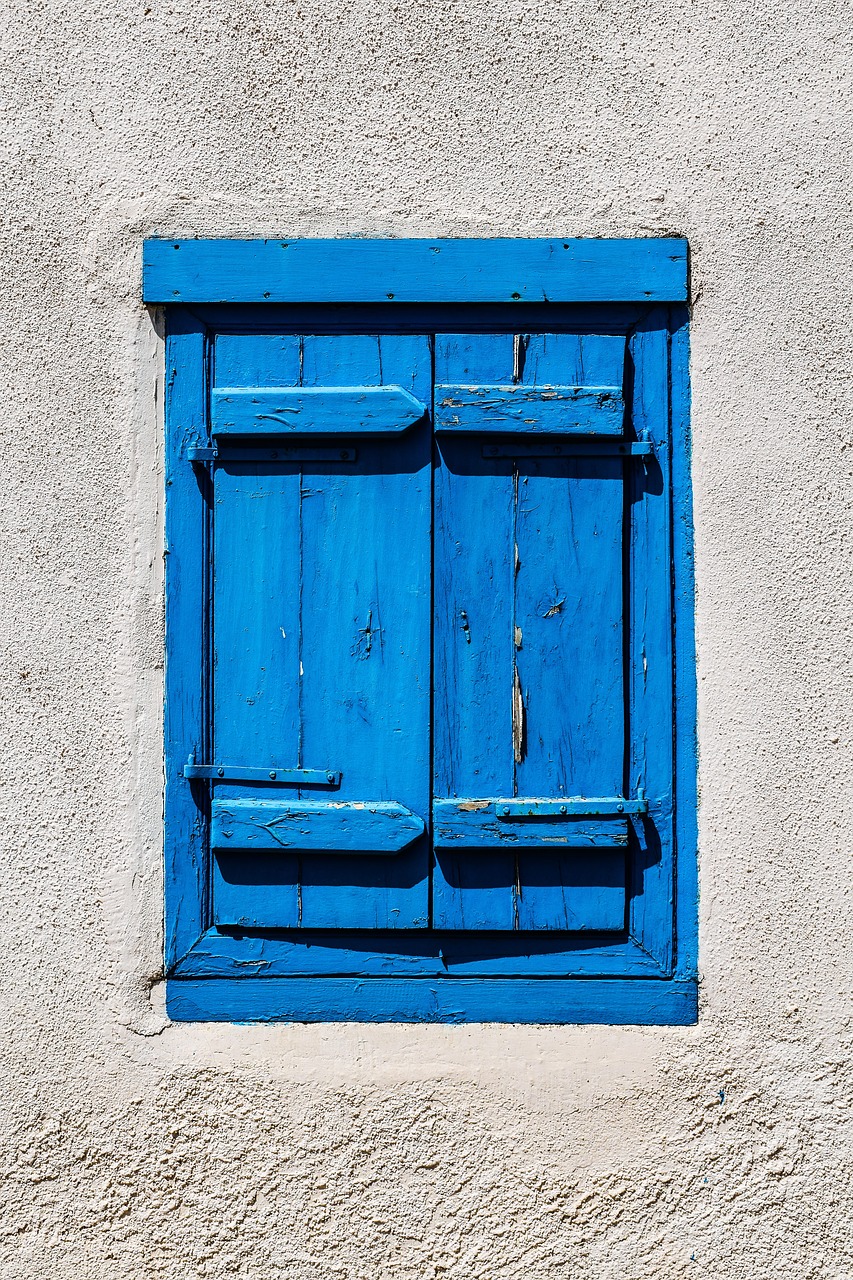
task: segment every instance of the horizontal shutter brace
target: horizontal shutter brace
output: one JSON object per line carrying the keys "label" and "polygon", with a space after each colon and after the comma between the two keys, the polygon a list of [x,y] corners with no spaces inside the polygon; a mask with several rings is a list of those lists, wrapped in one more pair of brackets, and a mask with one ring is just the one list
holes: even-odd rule
{"label": "horizontal shutter brace", "polygon": [[287,436],[324,435],[385,435],[402,433],[426,416],[427,406],[397,383],[372,386],[271,387],[213,388],[211,395],[211,429],[214,436],[225,437],[267,435]]}
{"label": "horizontal shutter brace", "polygon": [[508,434],[586,434],[617,436],[622,435],[625,408],[622,390],[619,386],[600,386],[525,384],[435,384],[435,430],[444,432]]}
{"label": "horizontal shutter brace", "polygon": [[212,806],[211,842],[212,848],[278,852],[283,849],[343,856],[395,856],[425,834],[426,824],[418,814],[395,802],[336,802],[261,800],[214,800]]}

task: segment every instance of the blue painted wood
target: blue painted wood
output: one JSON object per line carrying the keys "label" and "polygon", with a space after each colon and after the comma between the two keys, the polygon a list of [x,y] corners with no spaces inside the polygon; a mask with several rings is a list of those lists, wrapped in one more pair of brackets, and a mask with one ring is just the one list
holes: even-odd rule
{"label": "blue painted wood", "polygon": [[167,1013],[173,1021],[292,1022],[428,1022],[451,1023],[486,1022],[532,1024],[601,1023],[636,1025],[689,1025],[697,1021],[697,989],[694,981],[624,980],[574,981],[570,979],[431,979],[298,978],[287,980],[259,977],[251,979],[170,980],[167,985]]}
{"label": "blue painted wood", "polygon": [[677,238],[619,239],[497,239],[477,240],[317,240],[149,239],[143,245],[143,296],[146,303],[283,302],[505,302],[678,302],[687,300],[687,242]]}
{"label": "blue painted wood", "polygon": [[[555,797],[621,795],[625,740],[623,697],[622,574],[623,463],[620,459],[519,457],[491,460],[476,442],[438,438],[443,466],[437,478],[436,531],[436,731],[437,735],[435,921],[438,928],[573,929],[582,920],[597,928],[620,928],[624,925],[626,825],[582,824],[570,834],[559,820],[516,832],[476,803],[493,796]],[[551,386],[584,367],[582,348],[570,335],[439,335],[436,348],[436,390],[455,375],[481,385],[497,370],[512,371],[524,388],[532,374],[541,374]],[[625,361],[623,340],[604,337],[589,350],[590,360],[619,377]],[[558,849],[605,844],[611,853],[584,861]],[[454,795],[466,803],[449,821],[441,801]],[[492,855],[459,852],[478,845]],[[500,846],[516,849],[511,862]],[[449,717],[442,739],[441,715]]]}
{"label": "blue painted wood", "polygon": [[675,885],[675,945],[673,949],[673,973],[676,978],[696,980],[698,969],[698,806],[697,783],[698,754],[693,555],[694,551],[691,476],[689,315],[686,308],[675,308],[668,314],[670,369],[670,428],[672,500],[671,505],[672,534],[674,687],[674,774],[676,874]]}
{"label": "blue painted wood", "polygon": [[437,384],[435,388],[435,430],[469,433],[476,432],[496,434],[521,433],[526,435],[576,433],[619,435],[623,430],[624,404],[620,387],[590,387],[554,384],[531,385],[520,384]]}
{"label": "blue painted wood", "polygon": [[424,820],[401,805],[392,803],[293,801],[273,799],[221,801],[214,799],[212,806],[211,845],[214,849],[317,852],[347,856],[396,856],[425,833]]}
{"label": "blue painted wood", "polygon": [[[363,441],[356,465],[341,469],[326,461],[215,463],[215,691],[216,757],[271,771],[288,758],[304,769],[333,760],[343,773],[336,800],[375,806],[389,801],[418,813],[421,833],[429,811],[429,673],[430,433],[424,424],[393,442]],[[259,919],[275,927],[415,928],[427,926],[429,850],[425,834],[392,860],[381,847],[373,857],[364,856],[354,827],[337,826],[342,843],[351,835],[361,856],[342,874],[344,843],[328,857],[315,849],[239,856],[218,852],[213,869],[214,918],[218,924]],[[310,389],[388,382],[430,397],[431,352],[423,337],[303,336],[296,345],[269,342],[265,334],[260,353],[241,346],[249,370],[264,369],[282,386],[293,380]],[[234,345],[218,354],[232,386],[240,368]],[[248,798],[246,785],[233,790],[217,785],[217,803]]]}
{"label": "blue painted wood", "polygon": [[180,977],[246,976],[252,974],[283,977],[306,976],[384,976],[577,977],[665,977],[657,962],[623,932],[526,933],[503,934],[496,946],[495,935],[483,932],[435,931],[375,931],[369,934],[341,931],[280,930],[237,926],[231,932],[214,927],[206,932],[173,971]]}
{"label": "blue painted wood", "polygon": [[[214,467],[214,580],[213,607],[215,654],[213,688],[214,759],[238,761],[252,768],[273,772],[285,760],[299,768],[325,765],[325,758],[310,760],[302,755],[299,700],[300,500],[300,467],[294,464],[228,463]],[[283,853],[276,868],[278,919],[283,926],[299,924],[299,859]],[[225,888],[218,859],[213,861],[213,919],[220,921]],[[246,785],[216,785],[218,799],[246,795]],[[229,879],[227,891],[230,903],[234,890]]]}
{"label": "blue painted wood", "polygon": [[632,864],[630,925],[633,933],[666,971],[671,969],[673,954],[672,908],[674,884],[673,779],[673,653],[670,502],[671,488],[669,434],[669,346],[665,309],[656,309],[639,322],[630,340],[633,374],[632,414],[634,431],[655,443],[655,456],[645,465],[631,468],[629,479],[629,594],[626,607],[631,642],[629,659],[630,749],[627,788],[641,787],[650,798],[650,817],[637,825],[638,853]]}
{"label": "blue painted wood", "polygon": [[596,819],[558,814],[508,817],[500,811],[506,808],[502,801],[474,800],[436,800],[433,805],[434,821],[434,843],[436,848],[460,851],[466,849],[492,854],[504,849],[544,850],[550,848],[602,848],[625,847],[628,839],[628,820],[614,817]]}
{"label": "blue painted wood", "polygon": [[[469,800],[513,794],[513,706],[512,699],[514,559],[512,537],[515,496],[512,461],[484,462],[471,441],[449,435],[437,437],[438,468],[435,475],[434,604],[434,722],[433,799],[458,798]],[[517,859],[514,851],[491,850],[488,858],[458,855],[453,848],[437,847],[433,875],[433,926],[438,929],[514,929]],[[508,333],[499,339],[446,335],[435,338],[436,381],[454,381],[460,368],[482,381],[500,381],[513,375],[513,339]],[[473,344],[477,354],[476,367],[466,361]]]}
{"label": "blue painted wood", "polygon": [[234,332],[229,330],[222,306],[212,309],[207,321],[210,327],[210,364],[211,394],[215,395],[218,388],[259,387],[299,387],[302,380],[302,364],[304,349],[305,318],[300,311],[300,322],[293,331],[265,332],[259,324],[258,307],[252,307],[239,321],[242,331]]}
{"label": "blue painted wood", "polygon": [[167,694],[164,712],[165,787],[164,796],[165,960],[167,967],[174,965],[193,945],[209,923],[209,869],[207,843],[207,798],[203,788],[194,787],[183,778],[183,767],[191,754],[205,752],[207,711],[204,693],[209,654],[204,620],[208,586],[206,552],[210,495],[206,477],[197,475],[184,461],[181,453],[186,432],[205,438],[206,338],[204,327],[193,315],[181,311],[171,317],[166,346],[165,412],[166,416],[165,611],[165,675]]}
{"label": "blue painted wood", "polygon": [[[620,795],[625,743],[623,692],[622,552],[623,462],[606,458],[547,463],[534,460],[519,466],[519,505],[515,523],[520,569],[516,576],[515,613],[520,636],[517,664],[525,706],[525,750],[516,767],[516,785],[519,796]],[[578,890],[571,860],[543,850],[531,854],[524,869],[525,887],[519,906],[519,927],[567,928],[577,913],[572,901]],[[608,897],[615,928],[623,926],[625,907],[625,862],[614,858],[608,887],[619,888],[618,904]],[[588,866],[590,896],[598,884],[595,865]]]}
{"label": "blue painted wood", "polygon": [[[203,627],[197,624],[194,641],[192,615],[198,620],[206,588],[202,542],[209,467],[190,468],[184,460],[185,482],[181,486],[171,455],[186,457],[187,440],[209,448],[204,417],[205,367],[215,366],[215,386],[241,385],[232,370],[245,369],[244,386],[298,385],[301,360],[310,371],[315,361],[296,332],[205,332],[203,320],[217,324],[226,309],[201,309],[201,319],[174,309],[169,320],[169,343],[187,340],[185,355],[196,371],[188,378],[172,366],[167,400],[170,482],[167,494],[167,528],[183,530],[188,542],[168,565],[170,589],[182,588],[184,614],[169,599],[170,614],[190,620],[185,634],[173,630],[167,665],[167,746],[173,758],[167,761],[167,958],[173,972],[205,974],[203,981],[222,990],[214,975],[279,974],[289,995],[268,999],[271,1017],[281,1016],[291,994],[298,1005],[298,975],[310,973],[307,982],[325,981],[322,975],[373,976],[382,987],[405,974],[421,973],[439,987],[452,974],[468,973],[474,979],[559,974],[562,983],[569,974],[594,978],[604,975],[655,973],[661,987],[676,987],[666,976],[672,974],[694,1011],[687,1021],[695,1019],[696,926],[695,831],[695,693],[692,639],[692,535],[690,511],[686,314],[660,311],[632,317],[615,309],[608,312],[614,331],[570,333],[571,325],[599,325],[595,312],[547,310],[568,323],[566,331],[524,333],[521,379],[584,385],[617,384],[621,380],[626,326],[631,324],[627,434],[650,429],[655,456],[628,464],[634,480],[626,480],[627,618],[633,631],[640,597],[636,590],[644,555],[649,565],[664,572],[667,583],[658,602],[674,603],[677,624],[675,649],[670,648],[670,680],[665,697],[672,701],[672,670],[675,675],[675,722],[668,720],[640,680],[642,665],[627,646],[629,681],[627,696],[630,752],[618,794],[632,795],[639,772],[631,762],[638,759],[639,727],[676,743],[666,791],[651,785],[648,821],[631,820],[628,850],[618,852],[631,906],[628,915],[632,938],[615,924],[613,932],[582,932],[590,917],[582,912],[573,934],[552,930],[541,908],[542,932],[518,931],[518,921],[536,886],[518,882],[526,854],[502,882],[489,855],[478,854],[480,883],[472,887],[494,905],[499,900],[518,910],[502,935],[479,933],[480,949],[470,949],[478,934],[455,930],[395,932],[393,918],[382,923],[389,887],[373,876],[369,885],[327,867],[295,882],[284,860],[270,851],[257,854],[253,865],[214,867],[215,904],[211,902],[205,849],[208,793],[204,783],[181,780],[179,774],[191,750],[198,759],[223,758],[204,742],[204,667],[207,649]],[[353,905],[364,901],[365,887],[373,894],[373,935],[363,934],[354,948],[351,926],[338,929],[300,926],[300,895],[344,903],[340,919],[353,919]],[[362,998],[356,985],[318,991],[314,1017],[384,1018],[392,1015]],[[503,334],[504,352],[496,359],[488,380],[507,384],[514,374],[512,333]],[[596,981],[587,984],[602,1000],[595,1021],[618,1020],[610,999],[613,988]],[[217,919],[216,903],[222,910],[222,927],[229,921],[251,931],[229,937],[205,925]],[[330,322],[341,331],[363,324],[364,309],[347,317],[341,308]],[[394,309],[397,325],[415,327],[415,316],[427,316],[423,310],[407,312],[405,305]],[[281,928],[282,902],[293,904],[292,942]],[[570,856],[598,861],[611,856],[607,849],[575,850]],[[226,1013],[212,993],[200,1016],[237,1016]],[[472,328],[486,329],[486,309],[465,311]],[[187,840],[174,839],[171,832],[180,830],[180,804],[189,818]],[[671,494],[672,518],[666,528],[655,525]],[[293,375],[283,373],[285,349],[294,351]],[[312,860],[317,863],[360,864],[360,860],[334,857]],[[470,618],[459,619],[463,639],[476,633]],[[390,868],[409,860],[407,855],[375,860]],[[673,898],[678,912],[677,948],[673,934]],[[622,354],[615,370],[611,356],[614,342]],[[184,714],[195,698],[199,718]],[[642,1021],[641,998],[630,1021]],[[441,898],[441,869],[437,869],[436,900]],[[285,316],[285,308],[269,308],[265,314]],[[317,335],[323,327],[321,312],[315,309]],[[428,400],[429,379],[421,391],[412,392]],[[506,787],[494,787],[490,795],[507,795]],[[425,941],[420,950],[409,945],[419,936]],[[518,453],[502,458],[512,469]],[[358,374],[358,381],[370,385],[375,378]],[[449,557],[460,553],[451,545],[443,549]],[[219,849],[216,864],[231,856]],[[404,1016],[419,1018],[414,1004]],[[247,312],[239,324],[254,323]],[[229,310],[230,324],[235,323],[236,309]],[[453,693],[449,680],[442,694]],[[650,683],[660,693],[662,681]],[[321,470],[334,469],[330,459]],[[185,709],[176,714],[171,702]],[[437,563],[443,553],[436,544]],[[223,896],[223,885],[234,898]]]}
{"label": "blue painted wood", "polygon": [[380,435],[403,432],[425,416],[427,406],[402,387],[392,385],[377,386],[283,387],[216,387],[211,394],[211,431],[219,439],[235,436],[296,435]]}

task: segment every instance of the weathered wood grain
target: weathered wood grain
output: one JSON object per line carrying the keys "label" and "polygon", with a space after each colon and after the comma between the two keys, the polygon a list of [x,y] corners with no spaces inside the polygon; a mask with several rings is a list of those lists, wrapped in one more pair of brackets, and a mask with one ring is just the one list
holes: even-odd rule
{"label": "weathered wood grain", "polygon": [[651,819],[639,827],[640,847],[633,869],[630,924],[636,936],[665,969],[670,967],[673,959],[672,903],[674,890],[673,767],[673,638],[670,566],[672,562],[670,425],[669,418],[669,343],[663,308],[644,317],[629,340],[634,371],[633,424],[636,432],[656,443],[655,458],[631,471],[629,489],[630,533],[630,592],[626,607],[626,623],[631,639],[628,669],[631,731],[628,786],[642,787],[651,799]]}
{"label": "weathered wood grain", "polygon": [[404,974],[419,977],[443,976],[524,977],[535,973],[542,977],[664,977],[659,964],[623,932],[607,932],[594,937],[590,931],[556,936],[547,932],[503,933],[496,944],[494,935],[485,932],[376,930],[365,938],[342,932],[301,930],[245,933],[238,925],[233,931],[216,928],[209,930],[183,959],[175,971],[185,978],[260,975],[275,977],[350,975],[373,978]]}
{"label": "weathered wood grain", "polygon": [[182,450],[185,437],[205,438],[205,330],[195,316],[182,312],[171,319],[166,349],[166,491],[168,496],[165,525],[165,647],[167,694],[164,711],[165,788],[164,801],[165,927],[165,963],[170,967],[187,952],[209,923],[207,849],[207,796],[203,787],[190,785],[181,772],[191,752],[204,752],[208,736],[206,693],[209,657],[206,643],[207,525],[210,498],[209,485],[184,461]]}
{"label": "weathered wood grain", "polygon": [[211,431],[218,438],[276,435],[289,436],[305,435],[344,436],[390,434],[403,432],[425,416],[427,406],[401,387],[392,385],[363,386],[347,385],[323,387],[235,387],[215,388],[211,394]]}
{"label": "weathered wood grain", "polygon": [[619,435],[623,430],[624,404],[620,387],[590,387],[554,384],[537,386],[505,384],[437,384],[435,388],[435,430],[471,433],[578,434],[598,434]]}
{"label": "weathered wood grain", "polygon": [[372,980],[359,977],[297,978],[285,981],[259,976],[250,981],[240,978],[172,980],[167,993],[167,1013],[173,1021],[300,1022],[437,1022],[446,1023],[491,1022],[536,1024],[601,1023],[636,1025],[689,1025],[697,1021],[698,994],[695,980],[662,982],[658,979],[604,979],[594,982],[561,978],[446,978],[418,979],[405,976]]}
{"label": "weathered wood grain", "polygon": [[[434,634],[434,797],[483,797],[513,793],[513,586],[515,570],[511,531],[515,499],[512,461],[483,464],[477,444],[459,435],[437,436],[438,467],[435,475]],[[488,860],[458,855],[454,849],[437,849],[433,874],[433,921],[435,928],[512,929],[514,921],[515,854],[494,849]],[[482,380],[499,380],[512,370],[512,336],[504,335],[501,341],[443,334],[436,339],[436,378],[445,381],[466,364],[471,342],[479,343],[477,371]]]}
{"label": "weathered wood grain", "polygon": [[211,845],[214,849],[288,851],[335,854],[348,857],[362,855],[395,856],[425,832],[424,820],[401,805],[390,803],[286,801],[282,800],[253,800],[219,801],[214,799],[212,806]]}
{"label": "weathered wood grain", "polygon": [[592,818],[579,815],[532,817],[509,821],[499,816],[500,801],[472,800],[435,800],[434,805],[434,843],[437,848],[478,850],[484,852],[510,848],[540,851],[550,860],[562,849],[625,847],[628,837],[628,819],[612,818]]}

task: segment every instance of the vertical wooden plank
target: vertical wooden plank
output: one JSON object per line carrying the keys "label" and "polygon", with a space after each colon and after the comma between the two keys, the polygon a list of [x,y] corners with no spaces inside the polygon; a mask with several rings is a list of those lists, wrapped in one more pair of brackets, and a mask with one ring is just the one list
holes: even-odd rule
{"label": "vertical wooden plank", "polygon": [[670,422],[672,509],[675,712],[675,805],[676,911],[674,968],[679,977],[693,978],[697,975],[698,836],[697,792],[696,683],[693,516],[691,490],[690,378],[689,361],[689,314],[685,306],[670,310]]}
{"label": "vertical wooden plank", "polygon": [[673,905],[673,664],[671,598],[671,458],[669,434],[669,369],[667,311],[662,307],[651,310],[637,327],[630,344],[633,367],[633,425],[637,435],[655,442],[655,455],[646,464],[633,467],[630,494],[631,543],[630,554],[630,701],[631,735],[628,787],[643,787],[650,802],[649,818],[634,823],[639,849],[633,864],[629,923],[633,936],[667,970],[672,962]]}
{"label": "vertical wooden plank", "polygon": [[213,385],[221,388],[229,387],[298,386],[301,378],[301,339],[298,335],[271,333],[243,332],[234,333],[224,332],[215,334],[213,345],[213,366],[211,372]]}
{"label": "vertical wooden plank", "polygon": [[[299,471],[295,466],[249,463],[220,463],[215,471],[214,552],[214,761],[263,768],[297,766],[299,755]],[[241,850],[215,855],[214,918],[216,923],[257,923],[256,917],[242,914],[241,886],[270,871],[272,875],[264,906],[266,917],[281,927],[298,924],[297,861],[292,855],[267,855]],[[252,788],[216,784],[220,799],[252,794]]]}
{"label": "vertical wooden plank", "polygon": [[589,333],[531,333],[520,336],[521,361],[516,360],[516,370],[519,380],[531,384],[565,384],[583,386],[623,386],[625,363],[625,339],[623,334]]}
{"label": "vertical wooden plank", "polygon": [[[622,792],[625,747],[622,608],[623,476],[620,463],[590,459],[558,466],[527,461],[519,488],[519,571],[516,582],[516,622],[520,635],[519,668],[525,693],[526,753],[515,774],[519,795],[604,795]],[[624,849],[587,853],[544,850],[524,857],[520,866],[518,920],[521,929],[620,929],[624,926],[626,866]],[[625,341],[622,334],[530,334],[525,355],[524,379],[536,383],[566,382],[581,385],[624,385]],[[566,591],[559,587],[562,575],[567,575]]]}
{"label": "vertical wooden plank", "polygon": [[[296,764],[299,751],[298,684],[299,590],[299,470],[292,465],[243,462],[218,463],[214,470],[213,553],[213,761],[259,768]],[[298,924],[297,860],[290,854],[276,857],[241,849],[213,853],[213,919],[216,924],[256,925],[264,920],[282,927]],[[258,333],[216,334],[212,375],[215,385],[298,385],[300,374],[300,338]],[[245,797],[256,789],[216,784],[218,799]],[[248,885],[263,885],[263,911],[258,912],[256,896],[247,894]]]}
{"label": "vertical wooden plank", "polygon": [[[624,755],[622,540],[623,466],[621,460],[591,459],[555,460],[524,459],[520,464],[516,526],[518,569],[515,579],[515,633],[524,712],[524,750],[515,770],[517,794],[524,796],[609,796],[622,794]],[[620,928],[624,920],[624,851],[597,851],[591,855],[545,848],[520,859],[518,928],[572,929],[589,920],[585,927]]]}
{"label": "vertical wooden plank", "polygon": [[[513,781],[513,668],[514,488],[512,461],[482,459],[482,441],[446,436],[438,438],[438,464],[435,479],[434,594],[434,793],[436,797],[484,797],[511,793]],[[433,924],[438,929],[513,929],[514,919],[515,856],[508,851],[456,854],[440,849],[433,873]],[[503,381],[511,379],[513,366],[513,335],[438,335],[436,339],[436,381]]]}
{"label": "vertical wooden plank", "polygon": [[[341,768],[343,777],[336,801],[396,801],[429,822],[431,431],[425,422],[394,440],[359,440],[356,466],[303,465],[301,495],[302,581],[301,687],[302,765],[315,768]],[[302,856],[301,865],[301,924],[305,927],[372,928],[418,928],[428,924],[429,843],[426,835],[396,858]],[[431,344],[424,336],[308,336],[303,343],[303,386],[399,384],[429,404],[431,380]]]}
{"label": "vertical wooden plank", "polygon": [[[532,796],[613,795],[622,792],[624,757],[622,590],[622,542],[623,470],[620,462],[590,459],[560,462],[526,459],[518,465],[517,543],[519,564],[515,582],[515,629],[525,722],[523,759],[516,765],[516,794]],[[624,926],[626,865],[624,849],[567,852],[545,848],[519,857],[517,896],[517,928],[535,930],[620,929]],[[620,334],[530,333],[515,344],[524,351],[515,373],[527,384],[623,385],[626,341]]]}
{"label": "vertical wooden plank", "polygon": [[624,750],[622,595],[622,542],[623,462],[618,459],[524,459],[519,461],[518,499],[515,525],[518,562],[515,584],[516,665],[521,677],[525,719],[524,752],[514,771],[519,796],[604,796],[621,794]]}
{"label": "vertical wooden plank", "polygon": [[203,620],[206,603],[204,544],[208,508],[204,477],[198,476],[185,458],[186,441],[205,439],[205,328],[191,313],[176,308],[169,314],[166,344],[165,426],[166,430],[165,589],[165,686],[164,737],[165,759],[165,962],[168,970],[191,948],[207,925],[206,787],[190,786],[181,773],[190,754],[202,751],[202,696],[205,655]]}

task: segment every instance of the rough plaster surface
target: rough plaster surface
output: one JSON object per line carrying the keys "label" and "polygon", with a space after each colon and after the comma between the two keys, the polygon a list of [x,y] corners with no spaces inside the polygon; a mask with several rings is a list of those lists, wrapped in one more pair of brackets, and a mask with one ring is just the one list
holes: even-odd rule
{"label": "rough plaster surface", "polygon": [[[441,0],[173,0],[4,0],[4,151],[0,555],[0,816],[2,907],[0,1274],[5,1278],[185,1280],[239,1276],[362,1280],[619,1280],[703,1276],[721,1280],[850,1280],[853,1274],[850,1202],[851,1010],[850,329],[849,12],[839,0],[625,3]],[[159,716],[161,693],[161,465],[157,320],[139,305],[140,240],[144,234],[652,234],[687,233],[693,247],[693,362],[701,763],[702,1021],[693,1029],[165,1026],[160,1003]]]}

